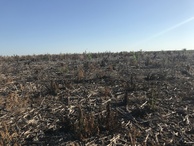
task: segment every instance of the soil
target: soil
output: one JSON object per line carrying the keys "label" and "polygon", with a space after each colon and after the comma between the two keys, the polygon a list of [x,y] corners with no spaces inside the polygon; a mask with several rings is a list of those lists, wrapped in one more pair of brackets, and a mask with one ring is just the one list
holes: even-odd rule
{"label": "soil", "polygon": [[194,145],[194,51],[181,50],[183,51],[136,52],[104,53],[91,53],[75,54],[43,55],[0,57],[0,145],[38,145],[42,146],[47,145],[51,146],[58,145],[70,145],[74,146],[83,145],[111,145],[115,146],[126,145],[145,145],[161,146],[182,145],[190,146]]}

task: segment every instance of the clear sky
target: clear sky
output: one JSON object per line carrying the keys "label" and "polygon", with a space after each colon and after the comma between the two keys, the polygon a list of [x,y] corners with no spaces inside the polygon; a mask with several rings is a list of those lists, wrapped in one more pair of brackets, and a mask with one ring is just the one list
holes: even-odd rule
{"label": "clear sky", "polygon": [[97,52],[103,52],[107,51],[116,52],[124,51],[155,50],[176,50],[185,48],[188,49],[194,49],[194,0],[0,0],[0,55],[20,55],[43,54],[47,53],[51,54],[68,53]]}

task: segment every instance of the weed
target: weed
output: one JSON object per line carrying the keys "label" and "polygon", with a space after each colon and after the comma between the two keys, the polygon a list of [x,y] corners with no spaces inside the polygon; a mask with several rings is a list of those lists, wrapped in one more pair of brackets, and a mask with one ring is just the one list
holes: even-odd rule
{"label": "weed", "polygon": [[136,146],[137,140],[137,139],[141,134],[141,132],[137,129],[135,127],[131,127],[131,128],[128,135],[130,139],[131,143],[132,146]]}
{"label": "weed", "polygon": [[77,78],[79,81],[83,79],[84,77],[84,71],[81,67],[78,69]]}
{"label": "weed", "polygon": [[119,126],[120,128],[119,122],[118,124],[117,114],[118,113],[116,113],[111,110],[111,106],[110,103],[108,103],[106,109],[107,114],[106,112],[105,122],[106,120],[105,126],[106,130],[108,130],[110,132],[115,131]]}
{"label": "weed", "polygon": [[110,96],[108,97],[111,97],[111,91],[109,87],[105,87],[104,90],[104,96],[106,97]]}
{"label": "weed", "polygon": [[92,55],[93,54],[89,53],[88,52],[87,57],[89,60],[92,60]]}
{"label": "weed", "polygon": [[139,57],[138,59],[138,54],[134,52],[132,52],[132,58],[130,58],[130,65],[133,66],[138,66],[138,61]]}
{"label": "weed", "polygon": [[149,66],[151,62],[150,57],[146,57],[145,64],[145,66]]}
{"label": "weed", "polygon": [[155,110],[156,108],[156,103],[158,96],[158,92],[157,94],[156,89],[151,89],[151,91],[147,94],[148,100],[148,106],[150,110]]}
{"label": "weed", "polygon": [[13,132],[15,131],[10,128],[12,127],[10,127],[4,122],[3,121],[2,126],[0,130],[0,143],[2,146],[5,145],[10,145],[19,146],[18,140],[19,134],[17,132]]}
{"label": "weed", "polygon": [[59,92],[59,87],[57,83],[53,80],[52,79],[48,85],[46,83],[45,87],[46,87],[49,94],[53,95],[57,95],[58,90]]}
{"label": "weed", "polygon": [[129,104],[128,92],[126,91],[125,90],[124,100],[123,101],[123,105],[127,108]]}
{"label": "weed", "polygon": [[74,132],[74,135],[76,139],[78,139],[82,140],[91,136],[95,135],[99,133],[98,126],[95,121],[94,116],[92,113],[87,114],[83,113],[83,109],[82,111],[81,106],[78,106],[78,118],[76,122],[71,125]]}
{"label": "weed", "polygon": [[133,73],[131,73],[130,78],[131,79],[127,81],[125,87],[125,91],[130,92],[134,91],[136,89],[135,78],[135,74]]}
{"label": "weed", "polygon": [[92,59],[92,53],[87,53],[87,51],[86,51],[83,53],[84,57],[85,55],[87,59],[90,60]]}
{"label": "weed", "polygon": [[95,116],[92,112],[88,113],[84,113],[80,106],[78,106],[78,119],[74,122],[71,123],[70,126],[73,131],[74,136],[76,139],[83,140],[89,137],[98,135],[103,132],[112,132],[119,129],[120,125],[118,121],[117,115],[118,114],[112,111],[111,110],[110,104],[107,104],[106,110],[106,114],[105,115],[101,114]]}

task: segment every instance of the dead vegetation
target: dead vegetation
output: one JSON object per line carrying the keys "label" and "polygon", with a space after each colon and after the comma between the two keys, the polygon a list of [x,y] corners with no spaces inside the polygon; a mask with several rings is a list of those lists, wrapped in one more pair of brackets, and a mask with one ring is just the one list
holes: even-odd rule
{"label": "dead vegetation", "polygon": [[92,54],[93,53],[49,55],[0,57],[0,136],[0,145],[13,145],[17,146],[22,145],[129,145],[133,146],[138,145],[159,145],[194,145],[194,93],[193,89],[194,85],[194,51],[185,51],[137,52],[106,53]]}

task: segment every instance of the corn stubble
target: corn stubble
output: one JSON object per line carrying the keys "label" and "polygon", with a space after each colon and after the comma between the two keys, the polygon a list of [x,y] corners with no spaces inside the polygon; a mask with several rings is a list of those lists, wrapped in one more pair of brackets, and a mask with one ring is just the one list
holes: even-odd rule
{"label": "corn stubble", "polygon": [[17,146],[22,145],[129,145],[133,146],[140,145],[170,145],[190,145],[194,144],[194,140],[193,94],[194,64],[193,59],[194,55],[194,51],[144,52],[131,52],[88,54],[86,53],[82,55],[78,54],[43,55],[25,56],[0,57],[0,145],[13,145]]}

